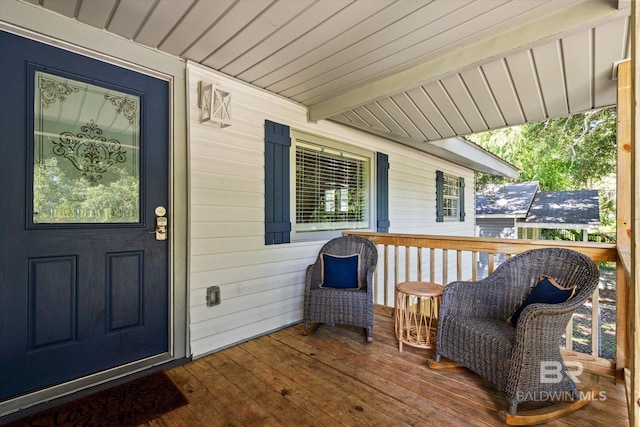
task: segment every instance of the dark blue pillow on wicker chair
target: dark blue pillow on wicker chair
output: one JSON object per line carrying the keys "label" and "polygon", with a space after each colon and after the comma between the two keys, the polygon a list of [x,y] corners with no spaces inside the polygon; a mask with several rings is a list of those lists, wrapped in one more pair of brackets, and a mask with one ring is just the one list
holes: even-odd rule
{"label": "dark blue pillow on wicker chair", "polygon": [[322,281],[319,287],[326,288],[339,288],[343,289],[354,288],[360,288],[359,277],[359,254],[355,254],[346,256],[337,256],[324,253],[321,255],[322,271]]}
{"label": "dark blue pillow on wicker chair", "polygon": [[516,327],[519,318],[522,312],[528,305],[536,303],[543,303],[554,304],[564,302],[570,299],[573,295],[575,291],[575,287],[568,288],[564,288],[557,283],[554,279],[546,276],[541,276],[539,281],[515,313],[506,320]]}

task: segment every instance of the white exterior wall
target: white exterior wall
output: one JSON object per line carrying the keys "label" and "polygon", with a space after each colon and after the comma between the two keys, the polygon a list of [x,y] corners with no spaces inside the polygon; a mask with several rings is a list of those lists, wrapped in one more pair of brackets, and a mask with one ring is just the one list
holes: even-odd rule
{"label": "white exterior wall", "polygon": [[478,237],[502,238],[517,239],[517,229],[515,226],[515,218],[477,218],[476,223],[478,227]]}
{"label": "white exterior wall", "polygon": [[[303,314],[304,273],[307,265],[313,262],[324,241],[301,242],[279,245],[264,245],[264,119],[288,125],[294,129],[389,155],[389,208],[391,225],[390,232],[474,236],[474,172],[387,140],[327,121],[314,124],[307,122],[307,113],[304,107],[189,62],[187,66],[189,131],[189,304],[192,354],[197,357],[299,321]],[[435,223],[435,169],[466,178],[466,222]],[[197,85],[200,80],[219,85],[221,89],[231,93],[232,126],[217,129],[210,123],[200,124],[197,103]],[[206,307],[206,288],[215,285],[221,288],[221,305]]]}
{"label": "white exterior wall", "polygon": [[[474,181],[474,171],[450,163],[444,160],[396,144],[389,149],[389,195],[391,232],[396,233],[465,236],[474,236],[474,212],[475,208]],[[436,222],[436,170],[442,170],[444,173],[465,179],[465,202],[466,218],[464,222],[452,221]]]}

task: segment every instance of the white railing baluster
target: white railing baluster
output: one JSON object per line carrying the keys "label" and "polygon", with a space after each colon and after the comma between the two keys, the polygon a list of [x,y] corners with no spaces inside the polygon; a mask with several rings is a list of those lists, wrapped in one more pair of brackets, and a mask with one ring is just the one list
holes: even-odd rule
{"label": "white railing baluster", "polygon": [[422,247],[418,247],[417,249],[417,253],[418,273],[418,281],[422,281],[422,268],[423,264],[422,259]]}
{"label": "white railing baluster", "polygon": [[600,348],[600,320],[599,287],[597,287],[592,297],[591,323],[592,337],[591,343],[592,353],[595,356],[599,356]]}

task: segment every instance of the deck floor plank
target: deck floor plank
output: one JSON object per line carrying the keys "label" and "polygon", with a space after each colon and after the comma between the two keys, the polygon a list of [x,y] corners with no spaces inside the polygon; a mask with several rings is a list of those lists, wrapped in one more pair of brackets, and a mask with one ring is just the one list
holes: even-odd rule
{"label": "deck floor plank", "polygon": [[189,371],[201,381],[213,396],[225,406],[225,412],[232,414],[243,424],[247,426],[261,425],[268,426],[275,426],[280,425],[275,417],[255,402],[251,396],[246,394],[235,384],[227,379],[223,374],[212,367],[209,361],[220,356],[216,353],[207,357],[196,360],[186,366]]}
{"label": "deck floor plank", "polygon": [[310,392],[303,387],[299,387],[295,380],[284,374],[273,369],[267,365],[256,355],[239,346],[225,350],[234,361],[241,365],[258,379],[271,387],[276,392],[285,398],[291,401],[316,420],[323,425],[332,426],[342,425],[347,427],[354,424],[343,419],[335,414],[335,407],[317,394]]}
{"label": "deck floor plank", "polygon": [[[280,341],[284,344],[315,354],[317,359],[327,364],[332,364],[344,375],[350,375],[358,381],[367,384],[375,389],[376,394],[382,396],[387,402],[387,407],[392,407],[388,401],[400,401],[401,406],[420,413],[422,417],[436,425],[457,420],[467,426],[487,426],[482,420],[488,416],[496,416],[498,411],[491,412],[478,405],[476,400],[471,401],[475,408],[460,412],[460,408],[466,404],[462,401],[457,405],[458,409],[454,410],[442,404],[460,397],[449,390],[456,380],[448,381],[445,387],[438,390],[433,390],[433,383],[428,383],[423,380],[422,372],[426,367],[399,362],[395,355],[374,346],[364,345],[358,353],[357,348],[349,350],[350,342],[331,340],[329,332],[326,336],[318,336],[316,342],[322,345],[322,350],[312,344],[313,340],[308,344],[300,342],[296,344],[296,335],[278,334]],[[464,417],[464,413],[474,413],[474,418]],[[468,390],[468,386],[461,385],[460,392]],[[391,366],[386,362],[393,361]],[[337,359],[340,363],[332,362]]]}
{"label": "deck floor plank", "polygon": [[248,371],[234,356],[237,352],[221,352],[214,358],[208,358],[207,362],[213,366],[217,371],[223,373],[227,379],[235,384],[254,400],[256,404],[261,406],[275,417],[281,425],[295,425],[320,426],[324,425],[317,420],[310,414],[305,411],[303,407],[297,405],[296,402],[286,398],[287,393],[273,387],[264,378],[260,378],[257,372]]}
{"label": "deck floor plank", "polygon": [[204,384],[183,366],[172,369],[168,373],[171,378],[190,402],[186,407],[190,410],[198,420],[192,425],[206,425],[214,427],[223,426],[227,426],[240,427],[244,426],[215,396],[211,394]]}
{"label": "deck floor plank", "polygon": [[297,380],[298,386],[317,393],[319,399],[324,399],[332,403],[340,413],[349,419],[351,417],[366,425],[407,425],[407,424],[386,414],[382,409],[371,403],[372,390],[368,385],[354,382],[349,376],[341,375],[338,370],[323,365],[310,356],[285,346],[267,336],[266,336],[243,344],[247,349],[265,358],[271,367],[279,372],[295,373],[299,376]]}
{"label": "deck floor plank", "polygon": [[[425,361],[433,356],[433,351],[406,346],[399,353],[392,316],[377,313],[374,329],[374,343],[366,344],[362,328],[321,325],[313,335],[303,337],[300,323],[204,357],[167,371],[190,403],[145,425],[150,426],[289,426],[356,426],[360,425],[391,426],[505,426],[498,416],[499,411],[508,407],[506,400],[486,381],[472,372],[431,371]],[[605,377],[585,373],[579,377],[583,385],[592,387],[602,393],[599,398],[574,413],[544,425],[552,427],[595,425],[628,426],[624,387]]]}

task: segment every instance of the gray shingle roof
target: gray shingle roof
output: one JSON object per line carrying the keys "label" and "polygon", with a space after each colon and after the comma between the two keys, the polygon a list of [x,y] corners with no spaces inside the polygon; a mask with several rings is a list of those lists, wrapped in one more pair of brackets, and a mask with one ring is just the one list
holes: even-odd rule
{"label": "gray shingle roof", "polygon": [[490,186],[480,193],[476,194],[476,215],[499,215],[525,218],[540,184],[536,181],[531,182],[518,183],[495,186]]}
{"label": "gray shingle roof", "polygon": [[520,224],[569,224],[581,226],[599,226],[599,199],[597,190],[559,191],[541,192],[537,181],[528,182],[491,186],[476,194],[476,216],[488,215],[488,216],[516,218]]}
{"label": "gray shingle roof", "polygon": [[570,224],[591,225],[599,225],[599,199],[597,190],[582,190],[580,191],[566,191],[538,192],[535,197],[525,220],[521,220],[521,222],[530,223]]}

